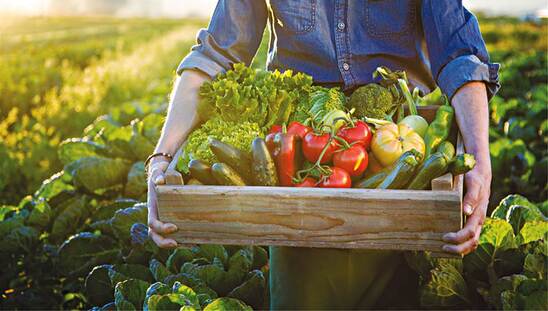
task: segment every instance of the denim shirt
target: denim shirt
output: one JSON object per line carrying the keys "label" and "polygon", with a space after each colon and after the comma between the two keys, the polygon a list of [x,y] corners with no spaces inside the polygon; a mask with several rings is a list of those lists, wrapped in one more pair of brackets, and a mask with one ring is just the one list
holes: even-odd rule
{"label": "denim shirt", "polygon": [[208,27],[198,32],[197,43],[177,68],[179,74],[186,69],[197,69],[212,77],[223,71],[229,70],[234,63],[250,63],[260,44],[265,27],[269,27],[271,35],[268,55],[267,68],[283,70],[289,69],[311,75],[316,83],[331,86],[340,86],[345,92],[374,81],[372,74],[378,66],[386,66],[393,70],[405,70],[412,84],[425,92],[432,90],[436,84],[451,98],[460,87],[469,81],[482,81],[486,83],[489,99],[499,89],[498,76],[499,65],[491,63],[475,16],[462,6],[462,0],[219,0]]}

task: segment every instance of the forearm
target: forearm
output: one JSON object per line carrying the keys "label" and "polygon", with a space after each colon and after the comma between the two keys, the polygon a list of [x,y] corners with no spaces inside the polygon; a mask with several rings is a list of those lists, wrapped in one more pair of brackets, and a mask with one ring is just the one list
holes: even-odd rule
{"label": "forearm", "polygon": [[491,168],[489,149],[489,121],[488,102],[486,88],[484,82],[469,82],[460,88],[455,94],[452,100],[452,104],[455,109],[456,115],[456,120],[463,138],[465,147],[467,152],[472,154],[476,157],[477,165],[481,172],[490,176],[490,166]]}
{"label": "forearm", "polygon": [[192,130],[199,123],[199,118],[197,112],[197,107],[199,99],[199,88],[204,82],[211,79],[201,72],[193,70],[185,70],[176,81],[171,95],[166,118],[160,138],[155,148],[155,152],[166,152],[174,155],[177,150],[181,145]]}

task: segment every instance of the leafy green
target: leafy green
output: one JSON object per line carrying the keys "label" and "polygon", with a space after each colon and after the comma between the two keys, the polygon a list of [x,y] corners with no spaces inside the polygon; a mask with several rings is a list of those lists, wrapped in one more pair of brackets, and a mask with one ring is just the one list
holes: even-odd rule
{"label": "leafy green", "polygon": [[518,244],[526,244],[538,240],[543,239],[547,240],[548,230],[548,221],[532,221],[534,222],[529,222],[524,225],[520,231],[518,236],[516,240]]}
{"label": "leafy green", "polygon": [[85,290],[86,296],[89,301],[92,305],[102,305],[106,304],[112,300],[112,295],[114,288],[111,283],[111,280],[109,276],[109,272],[112,268],[112,265],[104,264],[106,265],[95,266],[87,276],[85,280]]}
{"label": "leafy green", "polygon": [[152,259],[149,264],[149,268],[156,281],[161,282],[165,280],[170,274],[169,270],[165,267],[162,263],[155,259]]}
{"label": "leafy green", "polygon": [[133,198],[138,199],[143,198],[143,196],[147,190],[147,186],[145,172],[144,162],[140,161],[133,164],[128,174],[127,178],[127,182],[124,189],[124,195],[129,198]]}
{"label": "leafy green", "polygon": [[227,297],[230,297],[245,301],[255,309],[260,309],[263,307],[262,304],[264,300],[264,296],[266,293],[266,286],[267,286],[265,278],[262,272],[258,270],[255,270],[248,273],[247,279],[241,284],[228,293]]}
{"label": "leafy green", "polygon": [[220,298],[216,299],[208,305],[202,310],[206,311],[251,311],[252,309],[237,299],[224,297],[226,298]]}
{"label": "leafy green", "polygon": [[166,263],[167,268],[172,272],[176,273],[181,270],[180,269],[184,263],[189,262],[194,259],[194,254],[190,248],[182,247],[178,247],[180,248],[175,249],[170,255],[167,260]]}
{"label": "leafy green", "polygon": [[82,232],[72,236],[61,245],[58,252],[59,258],[59,271],[64,275],[82,275],[94,266],[107,263],[116,262],[119,255],[119,248],[115,241],[107,236],[97,235],[87,232]]}
{"label": "leafy green", "polygon": [[84,157],[68,164],[65,168],[73,178],[75,186],[86,190],[92,192],[99,189],[109,188],[118,184],[123,184],[126,180],[129,171],[131,167],[131,163],[126,160],[120,159],[113,159],[95,156],[91,156],[87,157]]}
{"label": "leafy green", "polygon": [[84,157],[95,157],[103,155],[106,153],[106,148],[105,146],[85,138],[72,138],[64,141],[59,145],[58,151],[58,155],[61,162],[65,165]]}
{"label": "leafy green", "polygon": [[526,222],[539,221],[544,221],[545,218],[541,211],[534,205],[529,206],[517,205],[512,205],[508,210],[506,217],[506,220],[512,225],[515,234],[518,234]]}
{"label": "leafy green", "polygon": [[110,222],[116,236],[120,240],[129,242],[130,238],[130,230],[134,223],[146,223],[147,221],[148,210],[146,204],[137,204],[132,207],[119,210],[115,213]]}
{"label": "leafy green", "polygon": [[454,265],[444,262],[440,262],[438,266],[431,271],[431,278],[425,285],[421,293],[420,301],[422,306],[432,307],[447,306],[463,306],[471,303],[470,293],[467,285],[460,271],[457,270]]}
{"label": "leafy green", "polygon": [[521,195],[513,194],[514,195],[509,195],[500,201],[499,205],[494,209],[491,215],[492,218],[507,219],[508,209],[513,205],[518,205],[532,207],[535,205]]}
{"label": "leafy green", "polygon": [[119,310],[138,310],[143,304],[149,284],[145,281],[134,279],[130,279],[116,284],[114,294],[116,308]]}

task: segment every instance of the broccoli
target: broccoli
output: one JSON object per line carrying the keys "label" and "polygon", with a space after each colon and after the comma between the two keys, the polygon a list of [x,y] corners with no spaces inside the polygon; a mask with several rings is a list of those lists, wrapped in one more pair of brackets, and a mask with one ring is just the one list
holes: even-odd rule
{"label": "broccoli", "polygon": [[347,109],[355,109],[354,116],[359,118],[366,117],[379,119],[383,119],[397,106],[390,90],[380,85],[373,83],[360,87],[353,92],[347,104]]}

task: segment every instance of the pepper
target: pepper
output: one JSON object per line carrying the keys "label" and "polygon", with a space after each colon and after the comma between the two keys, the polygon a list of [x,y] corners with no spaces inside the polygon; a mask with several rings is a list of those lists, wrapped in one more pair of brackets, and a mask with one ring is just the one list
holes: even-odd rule
{"label": "pepper", "polygon": [[452,122],[453,122],[454,110],[451,106],[445,105],[438,108],[435,119],[431,123],[426,131],[424,138],[425,142],[425,158],[427,158],[430,154],[436,150],[440,143],[447,139],[450,131]]}
{"label": "pepper", "polygon": [[302,164],[301,145],[301,140],[299,136],[295,134],[285,133],[281,132],[276,134],[274,138],[274,149],[273,156],[275,160],[278,176],[280,186],[284,186],[288,187],[293,186],[293,179]]}

